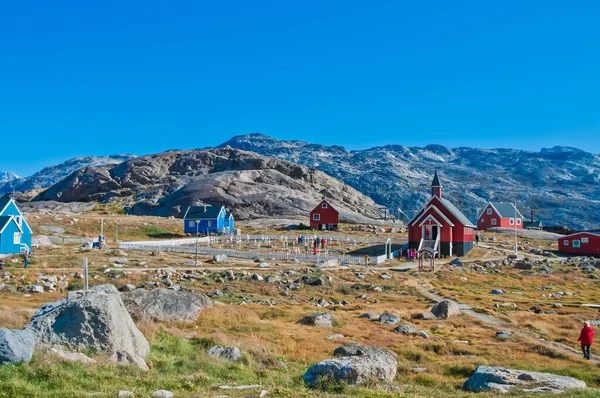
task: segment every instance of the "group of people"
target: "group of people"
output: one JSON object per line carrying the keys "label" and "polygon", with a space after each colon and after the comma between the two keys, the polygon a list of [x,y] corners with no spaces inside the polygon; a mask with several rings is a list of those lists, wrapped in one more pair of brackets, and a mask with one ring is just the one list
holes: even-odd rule
{"label": "group of people", "polygon": [[407,249],[406,253],[407,259],[407,261],[413,261],[417,260],[418,256],[418,254],[417,249]]}
{"label": "group of people", "polygon": [[[327,242],[325,238],[318,237],[314,239],[313,240],[312,244],[313,248],[313,254],[317,256],[319,248],[323,250],[326,246]],[[304,246],[306,247],[306,251],[308,251],[308,246],[306,237],[302,235],[301,235],[297,237],[297,241],[299,246]]]}

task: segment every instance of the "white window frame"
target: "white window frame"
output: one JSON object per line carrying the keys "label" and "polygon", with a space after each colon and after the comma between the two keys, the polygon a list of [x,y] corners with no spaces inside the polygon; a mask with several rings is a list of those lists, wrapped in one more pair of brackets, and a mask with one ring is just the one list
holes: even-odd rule
{"label": "white window frame", "polygon": [[522,221],[519,217],[517,220],[517,225],[521,225],[521,221]]}
{"label": "white window frame", "polygon": [[193,221],[189,221],[188,224],[189,227],[194,227],[196,226],[196,222],[192,220]]}
{"label": "white window frame", "polygon": [[480,223],[484,223],[486,221],[483,219],[484,218],[480,219]]}
{"label": "white window frame", "polygon": [[208,221],[207,224],[208,227],[211,227],[212,225],[212,221]]}
{"label": "white window frame", "polygon": [[319,213],[315,213],[314,215],[313,213],[313,221],[320,221],[320,215]]}
{"label": "white window frame", "polygon": [[581,238],[581,242],[582,244],[587,243],[585,244],[589,243],[589,241],[588,237],[583,237]]}
{"label": "white window frame", "polygon": [[493,210],[492,208],[488,208],[487,211],[487,215],[491,215],[493,214]]}
{"label": "white window frame", "polygon": [[509,221],[510,225],[515,225],[515,220],[514,218],[510,218]]}
{"label": "white window frame", "polygon": [[579,240],[573,240],[572,247],[575,248],[580,248],[581,246],[581,241]]}
{"label": "white window frame", "polygon": [[564,243],[564,246],[569,246],[569,244],[570,244],[568,239],[565,239],[563,243]]}
{"label": "white window frame", "polygon": [[328,208],[328,204],[326,203],[322,203],[322,208],[324,209]]}
{"label": "white window frame", "polygon": [[15,232],[13,236],[13,243],[17,245],[20,244],[21,244],[21,233],[19,232]]}
{"label": "white window frame", "polygon": [[491,221],[491,225],[495,225],[493,226],[497,225],[497,220],[496,218],[492,218]]}

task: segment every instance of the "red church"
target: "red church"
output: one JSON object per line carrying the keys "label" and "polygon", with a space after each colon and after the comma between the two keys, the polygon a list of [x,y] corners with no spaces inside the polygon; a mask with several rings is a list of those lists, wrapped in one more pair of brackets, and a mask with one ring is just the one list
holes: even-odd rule
{"label": "red church", "polygon": [[310,213],[310,226],[312,230],[337,230],[339,221],[339,212],[334,208],[325,200],[320,203]]}
{"label": "red church", "polygon": [[517,209],[513,203],[489,202],[481,213],[478,218],[478,230],[484,230],[490,228],[501,228],[522,229],[523,225],[524,217]]}
{"label": "red church", "polygon": [[429,201],[408,224],[409,240],[409,247],[420,250],[425,248],[432,249],[439,257],[449,255],[464,256],[472,249],[473,245],[475,225],[467,219],[465,215],[448,200],[443,197],[442,186],[436,171],[431,187],[432,196]]}

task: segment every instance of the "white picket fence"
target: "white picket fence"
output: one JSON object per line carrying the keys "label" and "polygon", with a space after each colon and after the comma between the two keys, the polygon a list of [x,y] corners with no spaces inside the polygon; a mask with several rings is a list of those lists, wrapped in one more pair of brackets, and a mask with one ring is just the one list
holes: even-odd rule
{"label": "white picket fence", "polygon": [[[325,254],[320,254],[316,255],[275,252],[249,252],[227,249],[223,249],[207,247],[198,247],[197,249],[199,254],[212,256],[219,255],[225,255],[229,257],[247,259],[251,260],[259,258],[267,260],[284,261],[296,261],[305,263],[325,261],[332,259],[337,259],[341,264],[348,265],[359,265],[364,264],[364,258],[360,256]],[[134,250],[151,251],[157,251],[181,253],[196,254],[196,247],[194,246],[149,244],[151,242],[119,242],[119,248]]]}
{"label": "white picket fence", "polygon": [[[192,245],[196,243],[196,238],[186,238],[184,239],[162,240],[152,241],[148,241],[118,242],[118,247],[125,249],[134,249],[138,246],[151,247],[168,247],[175,246]],[[211,241],[211,237],[200,237],[197,239],[198,243],[206,243]]]}

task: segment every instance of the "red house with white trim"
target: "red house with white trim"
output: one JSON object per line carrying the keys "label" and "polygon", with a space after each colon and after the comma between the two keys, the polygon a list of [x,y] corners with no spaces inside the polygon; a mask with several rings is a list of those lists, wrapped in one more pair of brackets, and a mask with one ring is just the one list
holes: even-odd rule
{"label": "red house with white trim", "polygon": [[310,213],[310,226],[312,230],[337,230],[339,222],[339,212],[325,200],[323,200]]}
{"label": "red house with white trim", "polygon": [[421,249],[428,248],[433,249],[439,257],[449,255],[464,256],[472,249],[473,245],[475,225],[466,218],[463,213],[459,210],[448,200],[443,197],[442,186],[436,171],[431,187],[432,196],[429,201],[408,224],[409,248]]}
{"label": "red house with white trim", "polygon": [[479,215],[477,228],[480,230],[485,230],[489,228],[512,228],[523,229],[524,219],[523,215],[518,210],[513,203],[489,202]]}
{"label": "red house with white trim", "polygon": [[559,238],[558,240],[559,252],[561,253],[573,255],[591,255],[596,256],[600,255],[600,232],[579,232]]}

